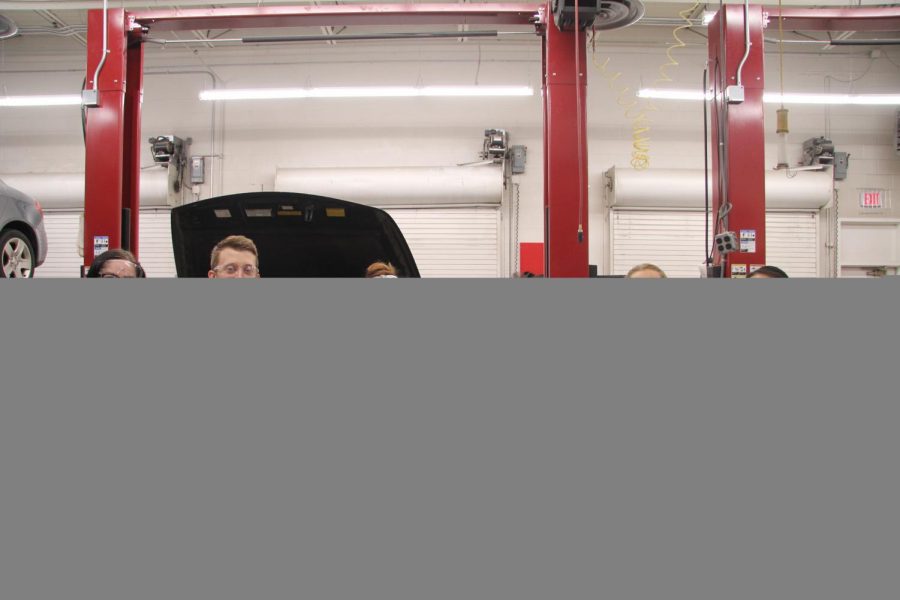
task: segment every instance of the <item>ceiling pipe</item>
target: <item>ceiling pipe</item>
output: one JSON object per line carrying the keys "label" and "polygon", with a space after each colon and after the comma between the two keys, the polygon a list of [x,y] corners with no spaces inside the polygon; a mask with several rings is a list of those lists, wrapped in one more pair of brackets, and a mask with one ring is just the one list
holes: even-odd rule
{"label": "ceiling pipe", "polygon": [[[53,0],[0,0],[0,10],[74,10],[101,9],[103,5],[102,0],[75,0],[71,1]],[[234,5],[251,5],[257,3],[246,0],[173,0],[164,4],[171,7],[186,7],[190,6],[209,7],[212,3],[217,6]],[[116,4],[116,8],[135,9],[160,9],[160,3],[146,0],[119,0]],[[290,4],[298,5],[307,4],[312,5],[316,4],[316,0],[290,0]],[[289,3],[288,2],[262,2],[261,6],[271,6]]]}
{"label": "ceiling pipe", "polygon": [[[833,39],[831,40],[782,40],[786,44],[817,44],[827,46],[858,46],[881,45],[900,45],[900,39],[856,39],[852,40],[846,39],[843,40]],[[765,38],[764,41],[768,43],[779,43],[778,39]]]}

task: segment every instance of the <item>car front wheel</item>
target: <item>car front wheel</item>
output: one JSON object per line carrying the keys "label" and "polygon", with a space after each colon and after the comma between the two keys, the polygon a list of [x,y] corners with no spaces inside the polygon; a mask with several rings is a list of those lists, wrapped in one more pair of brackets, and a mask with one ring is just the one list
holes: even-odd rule
{"label": "car front wheel", "polygon": [[0,277],[7,278],[33,278],[35,265],[35,255],[31,244],[26,235],[17,230],[10,230],[0,235]]}

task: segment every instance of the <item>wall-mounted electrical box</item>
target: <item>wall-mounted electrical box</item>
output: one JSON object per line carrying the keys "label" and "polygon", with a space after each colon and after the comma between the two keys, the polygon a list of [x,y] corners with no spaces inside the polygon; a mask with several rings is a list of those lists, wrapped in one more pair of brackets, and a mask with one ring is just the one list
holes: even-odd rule
{"label": "wall-mounted electrical box", "polygon": [[849,158],[850,154],[846,152],[834,152],[834,168],[833,175],[835,180],[846,180],[849,163]]}
{"label": "wall-mounted electrical box", "polygon": [[520,174],[525,172],[526,158],[526,146],[522,145],[514,145],[510,147],[511,169],[512,174]]}
{"label": "wall-mounted electrical box", "polygon": [[190,176],[191,184],[203,184],[205,180],[205,159],[201,156],[192,156],[190,160]]}

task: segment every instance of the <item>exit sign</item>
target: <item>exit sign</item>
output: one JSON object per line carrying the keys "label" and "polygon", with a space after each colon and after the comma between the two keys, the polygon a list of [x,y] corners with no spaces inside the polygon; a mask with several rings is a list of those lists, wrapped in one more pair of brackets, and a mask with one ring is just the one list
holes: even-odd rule
{"label": "exit sign", "polygon": [[878,209],[885,208],[885,198],[888,191],[881,189],[861,189],[859,192],[859,207],[867,209]]}

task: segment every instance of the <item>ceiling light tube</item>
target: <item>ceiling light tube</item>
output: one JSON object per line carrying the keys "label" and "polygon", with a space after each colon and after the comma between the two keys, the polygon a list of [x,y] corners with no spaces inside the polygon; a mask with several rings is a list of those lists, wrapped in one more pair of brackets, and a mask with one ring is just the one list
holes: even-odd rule
{"label": "ceiling light tube", "polygon": [[[826,94],[804,93],[786,93],[782,96],[778,93],[764,93],[762,100],[766,103],[838,105],[900,105],[900,94]],[[637,96],[643,98],[671,100],[680,100],[699,101],[704,98],[703,92],[697,90],[644,88],[638,91]],[[707,93],[706,98],[711,100],[711,95]]]}
{"label": "ceiling light tube", "polygon": [[405,87],[341,87],[250,89],[225,89],[205,90],[200,93],[199,98],[206,101],[223,100],[286,99],[319,98],[380,98],[413,97],[500,97],[533,96],[534,92],[532,88],[525,86],[453,86]]}
{"label": "ceiling light tube", "polygon": [[767,103],[802,104],[841,105],[900,105],[900,94],[823,94],[801,93],[786,93],[782,96],[778,93],[765,93],[762,100]]}
{"label": "ceiling light tube", "polygon": [[80,95],[36,95],[32,96],[0,96],[0,107],[24,107],[55,106],[80,105],[82,102]]}

